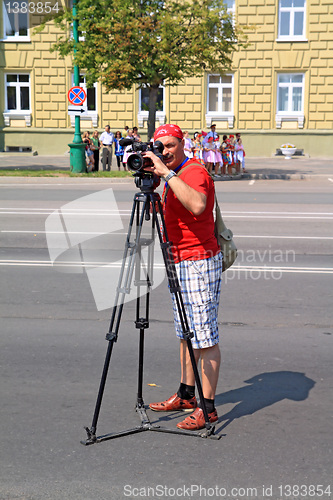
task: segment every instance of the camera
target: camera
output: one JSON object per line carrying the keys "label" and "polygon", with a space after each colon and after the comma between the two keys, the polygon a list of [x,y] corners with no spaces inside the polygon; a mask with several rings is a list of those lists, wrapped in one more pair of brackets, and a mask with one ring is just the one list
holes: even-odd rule
{"label": "camera", "polygon": [[148,174],[142,170],[146,167],[152,166],[153,164],[149,158],[146,158],[141,154],[147,151],[151,151],[158,157],[163,161],[163,155],[162,155],[164,147],[161,141],[156,141],[155,143],[141,142],[136,141],[131,138],[122,138],[119,142],[122,147],[131,146],[126,152],[131,153],[128,157],[127,161],[127,165],[129,169],[137,173]]}

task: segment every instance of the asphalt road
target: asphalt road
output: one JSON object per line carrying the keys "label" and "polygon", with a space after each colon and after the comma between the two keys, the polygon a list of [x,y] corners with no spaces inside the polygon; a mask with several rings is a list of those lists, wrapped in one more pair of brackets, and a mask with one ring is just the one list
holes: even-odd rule
{"label": "asphalt road", "polygon": [[[216,401],[219,418],[215,433],[221,437],[219,441],[151,432],[145,432],[89,446],[81,446],[80,440],[87,438],[83,427],[91,425],[107,344],[104,339],[109,326],[110,309],[97,309],[98,292],[91,285],[88,271],[98,263],[116,262],[122,254],[135,188],[132,182],[109,182],[102,179],[1,179],[0,227],[1,319],[0,353],[1,367],[1,443],[0,498],[8,500],[116,500],[126,498],[189,498],[328,499],[332,498],[332,358],[333,324],[332,301],[333,183],[325,177],[304,181],[247,181],[215,184],[226,223],[232,228],[239,250],[239,260],[224,276],[219,319],[220,323],[222,363]],[[135,302],[130,300],[124,307],[118,341],[115,345],[98,424],[98,435],[135,427],[140,423],[134,410],[137,387],[138,330],[134,328]],[[150,307],[150,327],[146,333],[143,395],[146,404],[169,397],[177,389],[179,378],[178,345],[173,329],[171,303],[166,281],[158,272]],[[173,429],[182,416],[177,413],[159,414],[148,411],[149,419]],[[112,274],[105,273],[103,296],[112,296],[120,267],[115,263]],[[104,204],[103,191],[112,188],[121,218],[122,227],[115,225],[117,212],[112,205]],[[57,267],[52,266],[46,243],[52,232],[56,239],[49,239],[58,248]],[[80,257],[65,248],[84,235]],[[102,196],[102,205],[93,205],[93,213],[82,196]],[[100,221],[112,220],[111,235],[102,237]],[[64,226],[69,233],[62,239]],[[88,265],[82,269],[82,258]]]}

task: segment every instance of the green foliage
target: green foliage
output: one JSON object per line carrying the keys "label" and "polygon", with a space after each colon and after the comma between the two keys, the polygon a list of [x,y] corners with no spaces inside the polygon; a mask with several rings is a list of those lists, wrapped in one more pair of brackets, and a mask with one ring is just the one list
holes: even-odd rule
{"label": "green foliage", "polygon": [[[206,71],[221,74],[231,68],[232,53],[247,42],[243,30],[235,24],[222,0],[121,0],[78,0],[75,19],[71,9],[67,9],[54,18],[55,22],[65,33],[50,50],[59,52],[61,56],[73,55],[75,66],[85,71],[86,81],[88,87],[99,81],[107,91],[131,89],[135,85],[139,88],[147,88],[149,92],[148,138],[152,136],[155,126],[156,104],[158,100],[158,86],[163,85],[175,86],[187,76],[200,76]],[[80,40],[78,44],[73,40],[72,27],[73,20],[78,22]]]}
{"label": "green foliage", "polygon": [[[230,68],[232,53],[244,38],[239,27],[235,27],[225,5],[222,0],[167,0],[163,2],[156,0],[79,0],[77,6],[77,18],[81,38],[76,47],[75,64],[86,71],[86,79],[88,87],[97,81],[101,82],[107,91],[130,89],[133,85],[155,87],[161,84],[175,85],[186,76],[202,75],[205,70],[221,74]],[[64,34],[52,48],[64,56],[74,53],[74,41],[71,35],[72,11],[69,9],[55,18],[55,23],[64,30]]]}

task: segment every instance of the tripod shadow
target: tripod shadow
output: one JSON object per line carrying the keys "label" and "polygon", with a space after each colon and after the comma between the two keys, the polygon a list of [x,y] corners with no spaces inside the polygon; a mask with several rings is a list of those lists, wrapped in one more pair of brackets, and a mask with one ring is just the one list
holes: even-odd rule
{"label": "tripod shadow", "polygon": [[218,430],[222,430],[236,419],[247,415],[251,415],[256,412],[262,409],[285,399],[293,401],[302,401],[308,398],[310,390],[314,387],[315,383],[311,378],[306,377],[304,373],[288,371],[262,373],[244,381],[247,385],[238,389],[233,390],[217,395],[215,401],[217,407],[223,404],[238,403],[233,409],[219,418],[219,422],[225,422]]}

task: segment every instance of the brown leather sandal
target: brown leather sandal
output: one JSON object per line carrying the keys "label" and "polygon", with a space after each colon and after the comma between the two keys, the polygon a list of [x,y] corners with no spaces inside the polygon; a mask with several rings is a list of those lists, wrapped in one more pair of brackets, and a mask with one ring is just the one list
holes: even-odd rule
{"label": "brown leather sandal", "polygon": [[154,411],[193,411],[197,406],[197,401],[195,397],[188,400],[182,399],[176,393],[166,401],[150,404],[149,407]]}
{"label": "brown leather sandal", "polygon": [[[199,430],[205,428],[205,420],[203,410],[200,408],[196,408],[192,415],[187,417],[181,422],[177,424],[177,428],[188,430]],[[212,423],[217,421],[218,419],[217,411],[215,410],[208,414],[209,420]]]}

